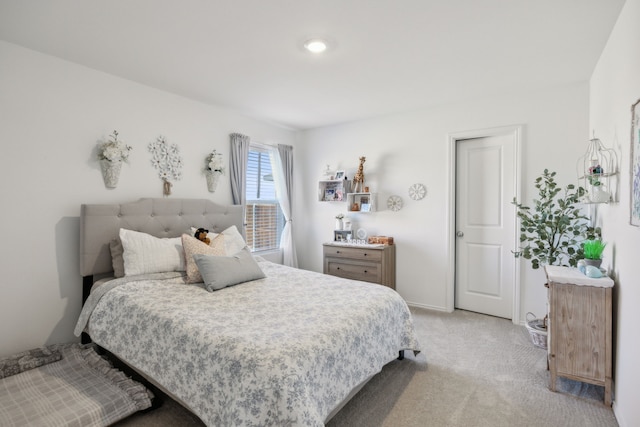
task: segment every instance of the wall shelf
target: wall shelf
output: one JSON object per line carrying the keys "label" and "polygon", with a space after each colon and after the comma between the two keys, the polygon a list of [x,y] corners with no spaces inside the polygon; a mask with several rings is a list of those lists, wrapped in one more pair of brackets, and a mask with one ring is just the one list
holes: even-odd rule
{"label": "wall shelf", "polygon": [[318,183],[318,201],[327,202],[337,201],[341,202],[345,201],[347,192],[351,187],[351,180],[320,180]]}
{"label": "wall shelf", "polygon": [[614,150],[606,148],[599,139],[594,136],[589,142],[587,149],[584,155],[579,158],[576,166],[578,178],[581,182],[581,186],[586,190],[586,194],[581,202],[588,204],[608,203],[613,200],[614,186],[618,171],[617,156]]}
{"label": "wall shelf", "polygon": [[358,212],[367,213],[376,211],[376,193],[347,193],[347,210],[350,212]]}

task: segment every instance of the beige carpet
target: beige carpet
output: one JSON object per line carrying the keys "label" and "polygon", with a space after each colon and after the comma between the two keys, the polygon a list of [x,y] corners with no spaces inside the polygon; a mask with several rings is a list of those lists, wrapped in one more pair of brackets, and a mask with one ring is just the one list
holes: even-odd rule
{"label": "beige carpet", "polygon": [[[361,390],[329,423],[328,427],[351,426],[451,426],[590,427],[614,427],[618,425],[611,409],[602,404],[603,388],[562,379],[558,381],[559,392],[554,393],[548,390],[548,372],[546,368],[546,352],[533,346],[525,328],[513,325],[511,321],[459,310],[451,314],[419,309],[412,309],[423,352],[416,357],[409,353],[405,360],[391,362]],[[137,414],[117,424],[119,426],[202,426],[201,422],[174,402],[167,399],[160,408],[144,413]]]}

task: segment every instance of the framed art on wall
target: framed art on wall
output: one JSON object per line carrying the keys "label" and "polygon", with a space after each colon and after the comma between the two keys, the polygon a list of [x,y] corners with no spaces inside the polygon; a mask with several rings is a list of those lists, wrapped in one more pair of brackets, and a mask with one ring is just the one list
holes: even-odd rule
{"label": "framed art on wall", "polygon": [[631,106],[632,117],[631,122],[631,153],[630,158],[631,162],[630,167],[630,220],[631,225],[636,226],[640,226],[640,99]]}

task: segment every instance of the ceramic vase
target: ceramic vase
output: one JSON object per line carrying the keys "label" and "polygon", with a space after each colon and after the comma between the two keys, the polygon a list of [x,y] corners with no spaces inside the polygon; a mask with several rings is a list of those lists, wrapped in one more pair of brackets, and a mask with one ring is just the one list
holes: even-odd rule
{"label": "ceramic vase", "polygon": [[611,194],[605,189],[603,185],[592,186],[592,193],[590,197],[591,201],[595,203],[606,203],[610,201]]}
{"label": "ceramic vase", "polygon": [[106,188],[116,188],[118,183],[119,177],[121,171],[122,163],[121,161],[114,161],[114,162],[104,159],[101,162],[101,167],[104,181]]}
{"label": "ceramic vase", "polygon": [[206,173],[207,187],[209,192],[215,192],[217,187],[221,172],[207,171]]}
{"label": "ceramic vase", "polygon": [[343,220],[341,219],[336,219],[335,230],[343,230]]}

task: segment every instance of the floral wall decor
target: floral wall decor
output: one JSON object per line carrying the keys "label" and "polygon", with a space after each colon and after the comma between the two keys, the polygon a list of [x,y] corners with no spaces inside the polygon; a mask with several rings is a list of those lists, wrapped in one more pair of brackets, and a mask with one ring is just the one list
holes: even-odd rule
{"label": "floral wall decor", "polygon": [[205,166],[204,170],[207,182],[208,191],[213,193],[216,190],[218,181],[220,176],[224,174],[224,167],[221,153],[219,153],[214,149],[205,159]]}
{"label": "floral wall decor", "polygon": [[172,181],[179,181],[182,177],[182,171],[183,161],[177,144],[168,144],[164,136],[159,136],[156,141],[149,143],[148,148],[152,156],[151,164],[158,170],[158,174],[163,183],[163,195],[167,196],[171,194]]}
{"label": "floral wall decor", "polygon": [[107,141],[99,143],[98,152],[98,158],[101,164],[101,168],[105,185],[108,188],[116,188],[118,183],[121,167],[123,162],[127,162],[132,147],[118,139],[118,133],[115,129]]}

